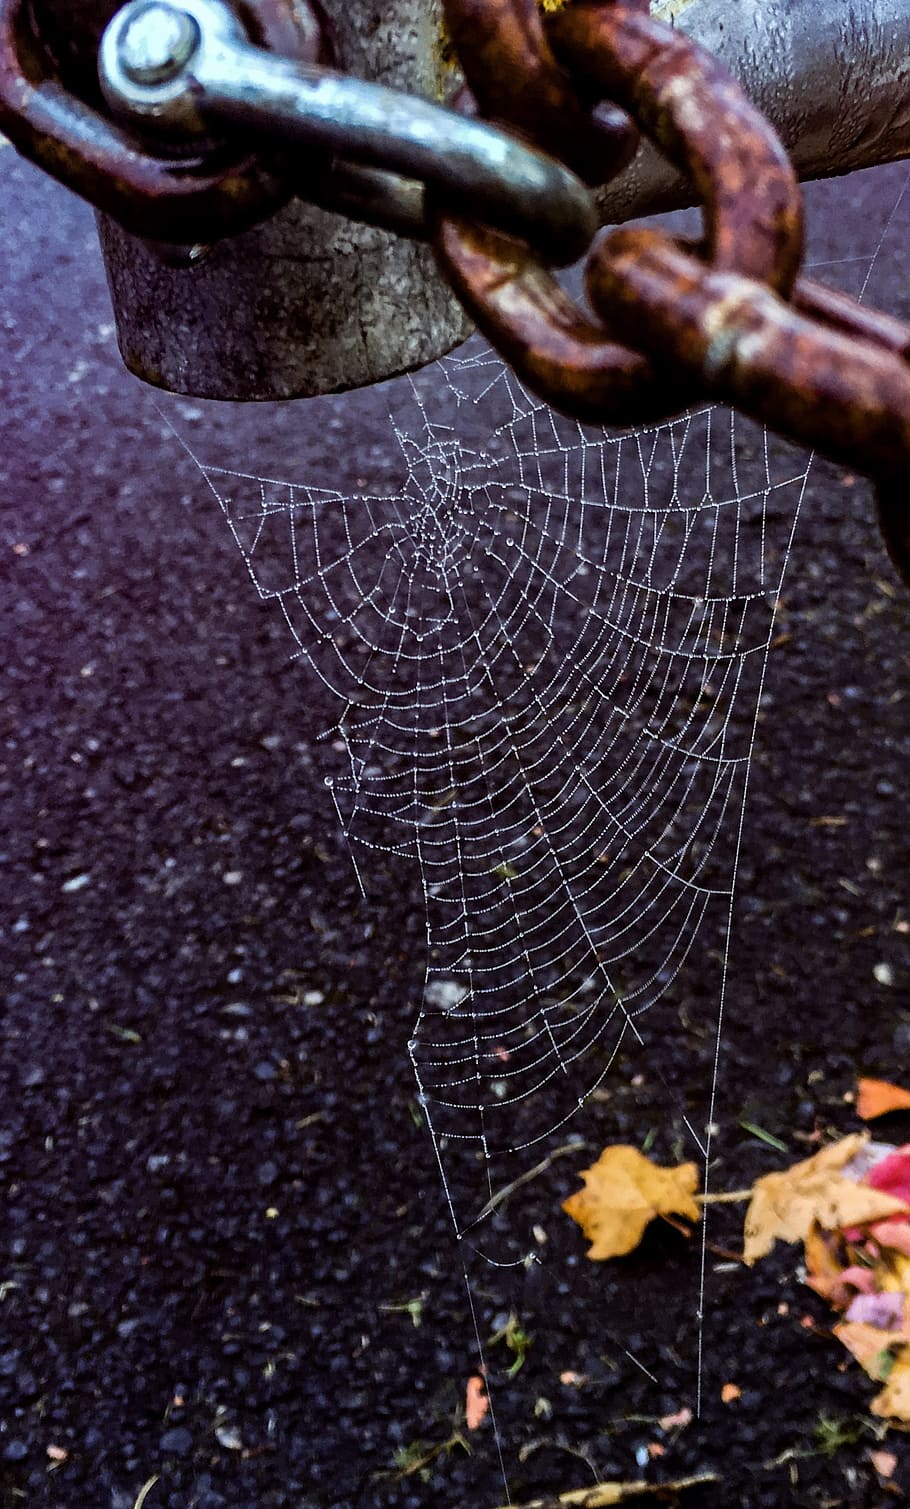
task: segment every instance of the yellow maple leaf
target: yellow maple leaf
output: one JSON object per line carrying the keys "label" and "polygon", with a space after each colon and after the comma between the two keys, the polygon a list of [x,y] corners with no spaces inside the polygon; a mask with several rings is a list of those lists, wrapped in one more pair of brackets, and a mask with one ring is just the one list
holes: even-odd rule
{"label": "yellow maple leaf", "polygon": [[793,1242],[806,1240],[814,1221],[828,1232],[863,1225],[905,1211],[908,1207],[894,1197],[844,1176],[843,1170],[868,1141],[866,1134],[853,1134],[822,1149],[811,1157],[782,1172],[768,1174],[756,1181],[745,1221],[744,1260],[750,1265],[770,1251],[777,1239]]}
{"label": "yellow maple leaf", "polygon": [[648,1224],[658,1215],[675,1214],[697,1221],[702,1213],[694,1198],[698,1177],[695,1163],[689,1163],[672,1168],[658,1167],[631,1145],[615,1145],[605,1148],[594,1166],[579,1172],[585,1188],[568,1198],[561,1207],[579,1224],[592,1245],[586,1255],[593,1260],[602,1260],[629,1253],[638,1245]]}

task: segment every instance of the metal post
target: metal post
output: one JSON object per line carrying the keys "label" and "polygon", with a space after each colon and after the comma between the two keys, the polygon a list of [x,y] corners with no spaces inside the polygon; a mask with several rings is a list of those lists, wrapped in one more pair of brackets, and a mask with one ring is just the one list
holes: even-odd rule
{"label": "metal post", "polygon": [[[168,266],[157,252],[102,215],[98,222],[125,365],[143,379],[171,390],[217,399],[286,399],[366,385],[431,361],[464,340],[471,324],[439,278],[430,249],[296,200],[267,223],[213,249],[201,262],[187,266]],[[339,64],[353,74],[442,100],[455,83],[443,60],[439,0],[388,0],[380,7],[357,0],[323,0],[332,25]]]}
{"label": "metal post", "polygon": [[[836,175],[910,156],[910,0],[840,0],[834,5],[817,0],[673,0],[652,0],[651,13],[684,31],[723,61],[779,132],[803,181]],[[691,190],[648,143],[644,145],[628,170],[599,195],[604,222],[612,224],[692,203]]]}
{"label": "metal post", "polygon": [[[157,385],[201,396],[238,399],[299,397],[368,383],[437,358],[467,334],[467,325],[440,282],[427,249],[297,202],[264,226],[219,247],[198,266],[174,268],[118,227],[102,219],[101,232],[121,347],[129,368]],[[827,176],[910,155],[910,0],[846,0],[831,6],[805,0],[653,0],[651,11],[695,37],[722,58],[781,132],[803,178]],[[339,63],[352,72],[441,99],[450,87],[441,59],[438,0],[388,0],[380,9],[364,0],[323,0],[337,33]],[[600,195],[604,222],[614,223],[691,202],[690,190],[647,144],[630,168]]]}

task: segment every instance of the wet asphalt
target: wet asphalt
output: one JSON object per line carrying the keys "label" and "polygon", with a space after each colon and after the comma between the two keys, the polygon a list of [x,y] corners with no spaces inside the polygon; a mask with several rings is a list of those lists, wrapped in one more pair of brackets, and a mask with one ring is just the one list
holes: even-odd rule
{"label": "wet asphalt", "polygon": [[[394,450],[382,391],[350,403],[352,444],[339,451],[318,404],[237,409],[154,396],[121,370],[90,212],[2,150],[3,356],[0,462],[0,896],[3,1010],[0,1028],[0,1504],[131,1509],[147,1486],[147,1509],[491,1509],[506,1496],[492,1429],[466,1434],[459,1411],[478,1350],[514,1309],[533,1340],[520,1371],[502,1341],[488,1348],[503,1460],[515,1503],[603,1478],[718,1473],[722,1484],[690,1494],[690,1504],[886,1505],[909,1476],[903,1436],[877,1440],[866,1412],[872,1389],[826,1334],[831,1315],[796,1281],[794,1253],[784,1251],[750,1274],[716,1256],[708,1271],[702,1417],[679,1429],[657,1423],[694,1402],[698,1254],[675,1232],[651,1235],[638,1255],[610,1268],[585,1263],[581,1238],[558,1210],[573,1181],[558,1163],[523,1194],[523,1214],[547,1231],[546,1263],[529,1271],[490,1269],[455,1244],[406,1055],[424,973],[424,920],[417,874],[379,857],[364,900],[322,780],[318,735],[329,710],[290,652],[282,622],[259,604],[221,515],[163,417],[206,459],[354,491],[361,473],[391,468]],[[715,1185],[735,1187],[806,1152],[819,1130],[850,1131],[856,1072],[910,1079],[910,884],[905,792],[910,733],[908,600],[883,553],[866,485],[818,462],[812,471],[762,709],[744,842],[721,1074]],[[855,292],[889,221],[868,296],[910,317],[903,166],[811,188],[812,256]],[[655,1139],[669,1159],[678,1132],[654,1081],[621,1083],[578,1130],[591,1141]],[[713,1045],[684,1028],[655,1068],[702,1083]],[[737,1216],[725,1211],[710,1228],[717,1246],[737,1247]],[[899,1458],[893,1481],[880,1480],[869,1452],[883,1446]],[[785,1143],[786,1157],[742,1127],[745,1121]]]}

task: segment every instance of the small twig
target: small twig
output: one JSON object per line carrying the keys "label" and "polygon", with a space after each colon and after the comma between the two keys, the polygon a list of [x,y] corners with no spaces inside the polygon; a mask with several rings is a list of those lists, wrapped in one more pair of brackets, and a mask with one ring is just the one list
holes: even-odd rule
{"label": "small twig", "polygon": [[159,1481],[159,1475],[155,1474],[144,1484],[137,1497],[134,1505],[134,1509],[142,1509],[151,1491]]}
{"label": "small twig", "polygon": [[566,1144],[556,1149],[542,1161],[494,1194],[476,1217],[477,1224],[491,1214],[516,1191],[539,1177],[551,1167],[553,1163],[570,1153],[591,1151],[591,1144],[578,1140]]}
{"label": "small twig", "polygon": [[687,1239],[691,1239],[693,1232],[692,1226],[686,1222],[666,1212],[662,1212],[661,1217],[665,1224],[678,1232]]}
{"label": "small twig", "polygon": [[310,1126],[327,1119],[327,1113],[324,1111],[318,1111],[303,1118],[295,1123],[296,1130],[302,1130]]}
{"label": "small twig", "polygon": [[[706,1240],[704,1243],[705,1249],[714,1255],[726,1261],[738,1263],[744,1263],[743,1255],[727,1248]],[[687,1239],[691,1239],[693,1235],[693,1228],[685,1222],[667,1213],[662,1213],[661,1218],[666,1224],[677,1231]]]}
{"label": "small twig", "polygon": [[460,1446],[468,1455],[472,1455],[472,1447],[460,1431],[454,1430],[448,1439],[429,1447],[421,1454],[394,1472],[381,1472],[374,1474],[374,1478],[400,1482],[430,1466],[441,1455],[451,1452],[456,1446]]}
{"label": "small twig", "polygon": [[733,1263],[741,1265],[745,1265],[745,1259],[743,1253],[707,1241],[704,1248],[713,1255],[728,1263]]}
{"label": "small twig", "polygon": [[653,1497],[674,1496],[692,1488],[719,1481],[718,1474],[706,1473],[672,1482],[651,1484],[640,1482],[605,1482],[588,1489],[582,1489],[543,1499],[538,1499],[512,1509],[606,1509],[610,1506],[621,1504],[633,1498],[649,1496]]}
{"label": "small twig", "polygon": [[752,1198],[754,1190],[751,1188],[747,1189],[725,1192],[697,1194],[694,1197],[695,1202],[704,1206],[718,1204],[744,1203]]}

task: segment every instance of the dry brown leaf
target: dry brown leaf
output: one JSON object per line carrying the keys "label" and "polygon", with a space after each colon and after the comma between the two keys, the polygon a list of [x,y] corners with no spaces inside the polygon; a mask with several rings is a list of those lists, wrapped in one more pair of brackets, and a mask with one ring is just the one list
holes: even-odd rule
{"label": "dry brown leaf", "polygon": [[906,1343],[906,1339],[900,1331],[887,1331],[867,1323],[858,1321],[843,1321],[833,1327],[833,1333],[874,1381],[883,1381],[891,1368],[895,1348],[902,1348]]}
{"label": "dry brown leaf", "polygon": [[886,1081],[872,1078],[859,1078],[856,1111],[860,1118],[866,1120],[874,1119],[894,1111],[910,1108],[910,1091]]}
{"label": "dry brown leaf", "polygon": [[825,1231],[814,1221],[806,1235],[804,1253],[807,1272],[806,1284],[836,1308],[846,1308],[854,1292],[844,1278],[847,1261],[843,1239],[837,1234]]}
{"label": "dry brown leaf", "polygon": [[468,1430],[477,1430],[482,1424],[487,1415],[490,1406],[489,1399],[485,1391],[484,1380],[478,1374],[469,1378],[466,1391],[465,1419]]}
{"label": "dry brown leaf", "polygon": [[882,1418],[896,1419],[906,1423],[910,1421],[910,1356],[906,1347],[895,1360],[884,1387],[872,1402],[870,1408],[872,1413]]}
{"label": "dry brown leaf", "polygon": [[843,1176],[842,1170],[859,1152],[868,1140],[866,1134],[854,1134],[821,1149],[818,1153],[786,1170],[764,1176],[756,1182],[746,1217],[744,1237],[744,1261],[750,1265],[770,1251],[776,1240],[805,1241],[814,1223],[829,1231],[859,1226],[905,1211],[908,1207],[894,1197]]}
{"label": "dry brown leaf", "polygon": [[615,1145],[606,1147],[593,1167],[579,1172],[585,1188],[568,1198],[561,1207],[579,1224],[592,1245],[586,1255],[592,1260],[603,1260],[629,1253],[638,1245],[648,1224],[658,1215],[676,1214],[697,1222],[701,1213],[694,1199],[698,1176],[694,1162],[667,1169],[657,1166],[631,1145]]}

